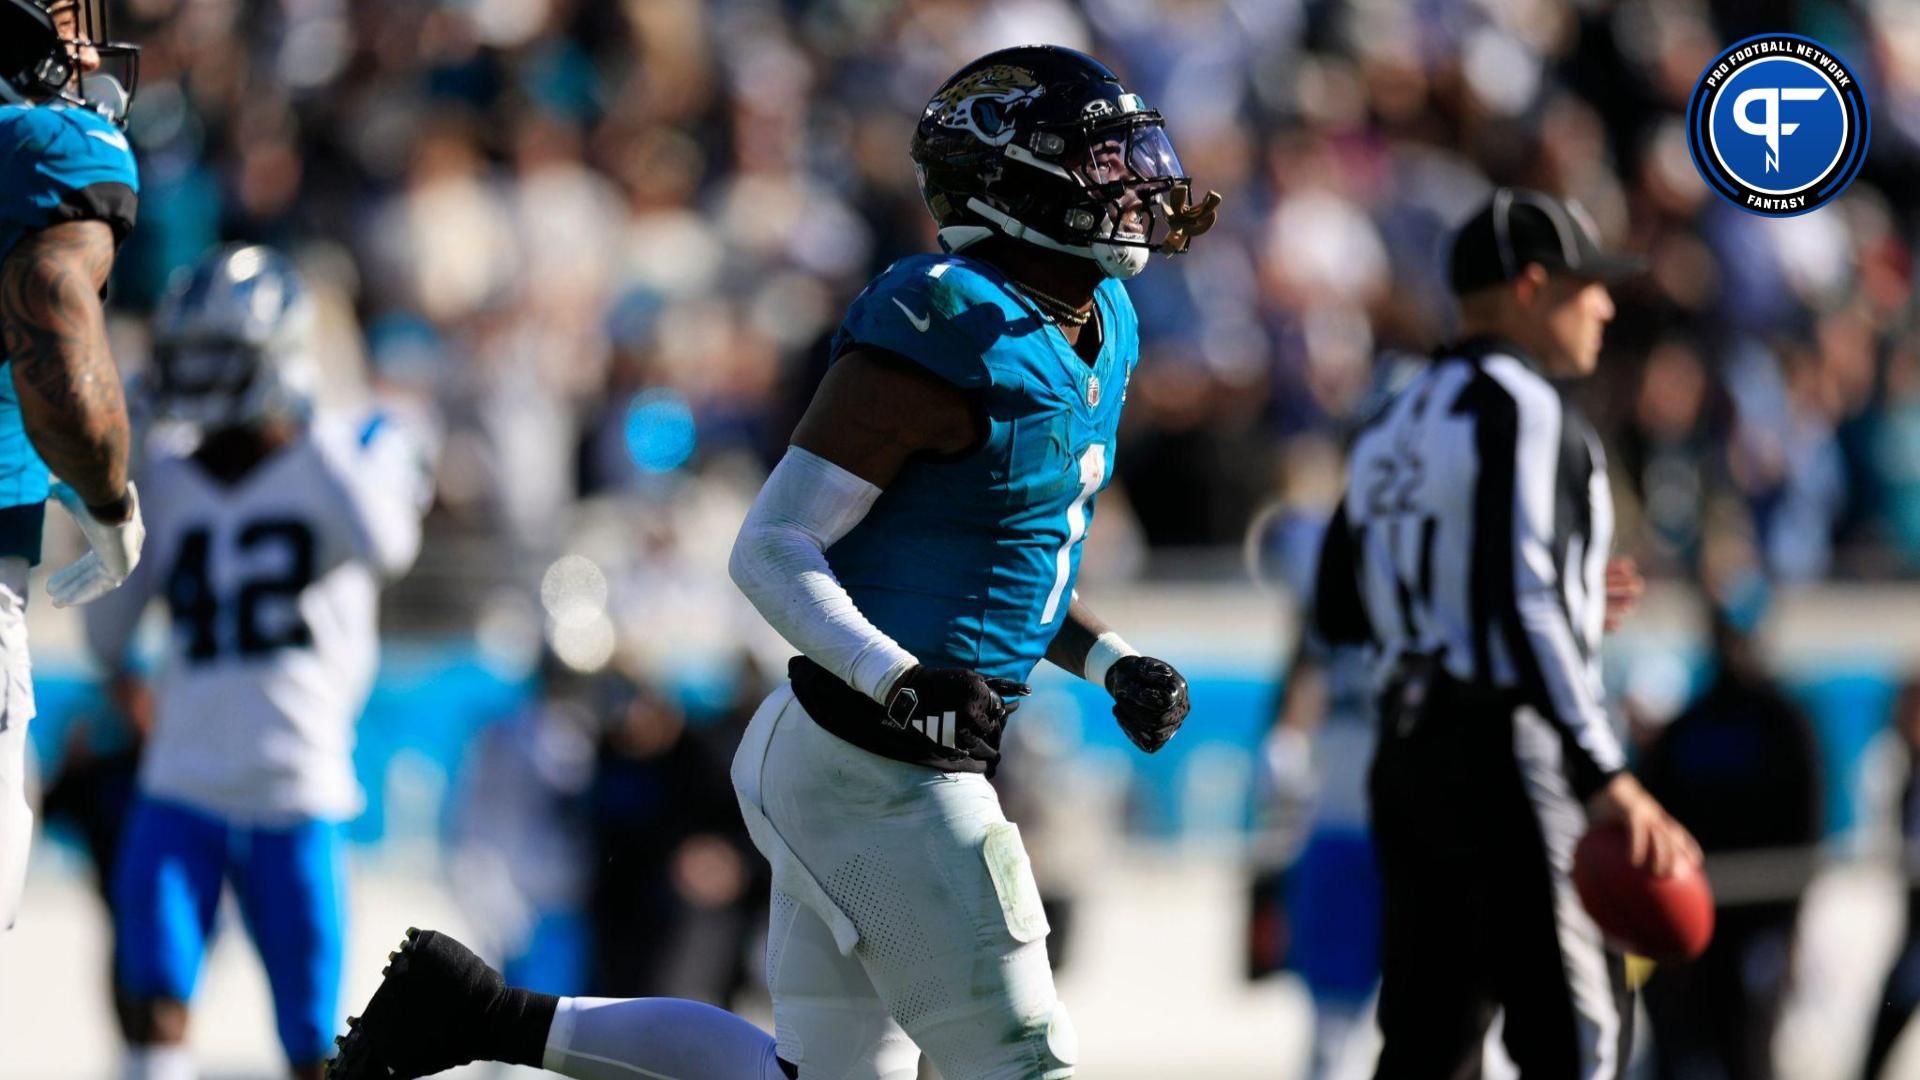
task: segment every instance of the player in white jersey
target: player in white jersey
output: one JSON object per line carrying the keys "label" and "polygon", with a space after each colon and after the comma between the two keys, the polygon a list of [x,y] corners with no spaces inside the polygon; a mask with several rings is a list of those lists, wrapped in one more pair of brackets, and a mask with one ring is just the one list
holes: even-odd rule
{"label": "player in white jersey", "polygon": [[415,561],[428,489],[419,444],[380,415],[356,421],[309,414],[311,304],[292,265],[265,247],[218,250],[175,281],[156,318],[157,411],[165,423],[139,476],[150,503],[148,556],[114,601],[89,610],[88,640],[108,670],[125,678],[133,630],[151,599],[165,602],[172,627],[154,680],[155,718],[114,884],[121,989],[140,1006],[132,1073],[137,1076],[191,1075],[183,1044],[190,1000],[224,885],[231,883],[272,987],[279,1036],[295,1076],[320,1076],[336,1019],[342,938],[341,830],[362,806],[350,759],[355,727],[378,666],[378,592]]}

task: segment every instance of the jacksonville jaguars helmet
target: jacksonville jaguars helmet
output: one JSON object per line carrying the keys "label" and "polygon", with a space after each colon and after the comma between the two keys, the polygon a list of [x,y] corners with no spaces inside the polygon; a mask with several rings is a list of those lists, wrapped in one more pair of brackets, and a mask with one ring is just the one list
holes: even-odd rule
{"label": "jacksonville jaguars helmet", "polygon": [[301,421],[309,415],[316,376],[312,351],[315,317],[313,302],[295,266],[281,254],[266,247],[234,245],[218,249],[191,267],[178,271],[155,311],[152,388],[155,413],[163,420],[189,425],[205,432],[257,424],[276,417]]}
{"label": "jacksonville jaguars helmet", "polygon": [[[59,101],[99,112],[123,127],[138,83],[139,46],[109,40],[105,0],[0,0],[0,103],[20,104]],[[97,55],[103,68],[113,64],[119,74],[85,73],[77,58],[85,50]],[[69,36],[62,33],[61,16],[71,16],[74,31]]]}
{"label": "jacksonville jaguars helmet", "polygon": [[924,201],[940,227],[942,245],[952,252],[995,233],[1095,261],[1108,276],[1124,278],[1140,273],[1153,250],[1175,255],[1213,224],[1220,199],[1211,192],[1197,204],[1160,114],[1123,87],[1115,74],[1094,58],[1064,47],[1043,45],[1008,48],[976,59],[950,78],[931,99],[917,127],[911,149]]}

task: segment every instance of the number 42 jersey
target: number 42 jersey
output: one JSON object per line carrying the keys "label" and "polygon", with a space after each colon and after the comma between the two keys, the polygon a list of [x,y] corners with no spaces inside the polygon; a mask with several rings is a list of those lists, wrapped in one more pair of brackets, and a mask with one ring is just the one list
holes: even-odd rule
{"label": "number 42 jersey", "polygon": [[144,793],[193,806],[232,821],[271,825],[306,819],[343,820],[358,813],[363,799],[351,766],[354,729],[372,685],[378,658],[377,600],[383,583],[406,572],[418,554],[429,482],[420,443],[397,424],[379,417],[360,423],[322,416],[293,442],[231,484],[222,483],[189,455],[155,450],[138,477],[148,532],[144,557],[126,585],[86,610],[89,644],[110,671],[121,668],[142,611],[157,597],[167,609],[169,633],[154,678],[154,726],[143,758],[140,785]]}
{"label": "number 42 jersey", "polygon": [[835,356],[858,345],[893,353],[976,395],[987,423],[981,446],[955,459],[912,459],[887,488],[861,523],[826,552],[830,566],[865,617],[927,665],[970,667],[988,676],[1026,680],[1065,619],[1097,495],[1108,484],[1126,385],[1138,358],[1137,326],[1131,300],[1118,281],[1104,280],[1095,291],[1100,350],[1091,366],[1008,280],[989,264],[955,255],[921,255],[895,262],[854,301],[834,343]]}

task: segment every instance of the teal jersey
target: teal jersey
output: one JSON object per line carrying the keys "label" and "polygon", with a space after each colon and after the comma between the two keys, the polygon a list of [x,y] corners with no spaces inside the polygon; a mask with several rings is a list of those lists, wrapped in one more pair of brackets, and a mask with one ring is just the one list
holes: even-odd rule
{"label": "teal jersey", "polygon": [[1118,281],[1104,281],[1095,292],[1102,348],[1091,366],[993,266],[955,255],[921,255],[896,262],[856,298],[833,343],[834,356],[863,345],[901,356],[962,389],[977,394],[989,425],[981,447],[959,458],[915,458],[906,465],[859,525],[826,552],[829,565],[863,614],[926,665],[970,667],[986,675],[1026,680],[1065,618],[1096,499],[1113,472],[1115,438],[1129,377],[1138,358],[1137,324],[1130,298]]}
{"label": "teal jersey", "polygon": [[[101,220],[109,223],[119,241],[132,229],[137,209],[138,173],[127,137],[115,125],[93,111],[61,105],[0,105],[0,260],[7,258],[25,235],[70,221]],[[48,470],[31,445],[24,426],[8,360],[0,359],[0,555],[38,559],[42,505],[49,491]]]}

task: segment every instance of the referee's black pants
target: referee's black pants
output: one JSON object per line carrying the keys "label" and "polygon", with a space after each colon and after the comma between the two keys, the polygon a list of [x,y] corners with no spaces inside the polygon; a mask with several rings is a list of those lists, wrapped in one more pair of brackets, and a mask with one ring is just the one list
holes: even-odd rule
{"label": "referee's black pants", "polygon": [[1616,1080],[1630,1042],[1631,1000],[1625,984],[1623,958],[1607,949],[1568,880],[1572,851],[1587,822],[1564,777],[1557,735],[1536,713],[1444,679],[1428,686],[1415,708],[1389,701],[1382,710],[1382,732],[1370,777],[1373,829],[1384,885],[1383,979],[1377,1012],[1384,1043],[1376,1080],[1472,1080],[1480,1075],[1484,1038],[1497,1012],[1504,1010],[1503,1042],[1525,1080]]}

